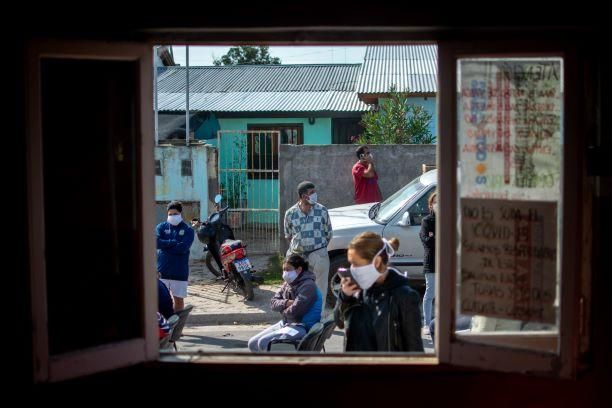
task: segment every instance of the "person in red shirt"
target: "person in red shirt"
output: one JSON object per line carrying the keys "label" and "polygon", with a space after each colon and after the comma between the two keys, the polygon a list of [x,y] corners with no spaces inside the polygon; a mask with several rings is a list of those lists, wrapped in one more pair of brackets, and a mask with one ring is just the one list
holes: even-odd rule
{"label": "person in red shirt", "polygon": [[352,168],[352,173],[354,184],[354,203],[359,204],[378,202],[382,201],[382,196],[377,182],[378,178],[374,165],[373,157],[366,145],[360,147],[356,150],[356,154],[359,160]]}

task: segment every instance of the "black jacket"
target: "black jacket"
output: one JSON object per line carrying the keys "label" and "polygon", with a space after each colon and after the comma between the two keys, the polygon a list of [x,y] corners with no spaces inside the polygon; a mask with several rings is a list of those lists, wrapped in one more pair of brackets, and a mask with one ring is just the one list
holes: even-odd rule
{"label": "black jacket", "polygon": [[387,277],[382,284],[375,283],[368,291],[361,291],[358,298],[348,297],[341,291],[334,313],[336,324],[341,328],[345,328],[345,351],[386,351],[423,352],[423,346],[421,336],[421,314],[419,306],[420,295],[410,287],[406,278],[390,267]]}
{"label": "black jacket", "polygon": [[[420,233],[420,238],[423,244],[424,248],[424,258],[423,269],[424,273],[435,273],[435,215],[433,212],[429,215],[425,216],[422,220],[421,228]],[[430,237],[428,233],[433,231],[434,235]]]}

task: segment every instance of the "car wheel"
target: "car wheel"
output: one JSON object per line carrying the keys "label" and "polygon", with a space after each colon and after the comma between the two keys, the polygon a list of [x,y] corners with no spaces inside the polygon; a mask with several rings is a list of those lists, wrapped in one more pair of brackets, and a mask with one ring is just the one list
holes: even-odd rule
{"label": "car wheel", "polygon": [[328,291],[327,295],[326,300],[328,307],[334,307],[340,290],[340,278],[337,273],[337,269],[341,267],[349,268],[350,264],[348,261],[346,253],[335,255],[330,261],[330,267],[328,279]]}

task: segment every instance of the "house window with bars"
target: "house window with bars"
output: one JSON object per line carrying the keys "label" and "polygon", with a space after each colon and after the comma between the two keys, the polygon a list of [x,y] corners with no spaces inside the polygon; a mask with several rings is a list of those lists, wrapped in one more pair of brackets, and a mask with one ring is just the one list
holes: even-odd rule
{"label": "house window with bars", "polygon": [[192,176],[192,165],[191,160],[182,160],[181,165],[181,175],[184,176]]}

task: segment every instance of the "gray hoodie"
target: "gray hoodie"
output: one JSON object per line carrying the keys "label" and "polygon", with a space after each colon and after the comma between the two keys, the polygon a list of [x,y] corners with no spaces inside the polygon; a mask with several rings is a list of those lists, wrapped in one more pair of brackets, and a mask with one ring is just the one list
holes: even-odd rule
{"label": "gray hoodie", "polygon": [[[273,311],[281,312],[283,319],[286,323],[300,323],[305,314],[311,309],[317,299],[315,276],[313,272],[307,270],[301,272],[293,282],[289,284],[285,282],[271,300],[270,304]],[[286,306],[288,300],[294,300],[294,302],[288,309]]]}

